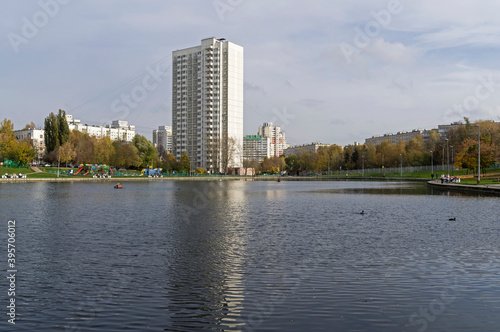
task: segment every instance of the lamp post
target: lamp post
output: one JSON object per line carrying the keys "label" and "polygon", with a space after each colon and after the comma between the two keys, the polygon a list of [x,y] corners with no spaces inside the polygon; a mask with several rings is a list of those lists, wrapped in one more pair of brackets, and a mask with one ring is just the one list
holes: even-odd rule
{"label": "lamp post", "polygon": [[59,177],[60,161],[61,155],[60,157],[61,151],[61,147],[59,144],[59,151],[58,166],[57,177]]}
{"label": "lamp post", "polygon": [[433,152],[432,150],[430,151],[431,157],[431,177],[433,180]]}
{"label": "lamp post", "polygon": [[443,146],[441,160],[442,158],[442,171],[444,171],[444,154],[445,156],[444,149],[444,144]]}
{"label": "lamp post", "polygon": [[400,177],[402,177],[402,154],[400,154]]}
{"label": "lamp post", "polygon": [[362,156],[362,175],[364,178],[364,158],[366,157]]}
{"label": "lamp post", "polygon": [[328,155],[328,175],[330,175],[330,155]]}
{"label": "lamp post", "polygon": [[383,176],[385,174],[384,171],[384,153],[382,156],[382,170]]}
{"label": "lamp post", "polygon": [[451,152],[452,150],[451,156],[452,162],[451,167],[452,175],[453,177],[454,165],[454,148],[455,147],[451,146]]}
{"label": "lamp post", "polygon": [[478,176],[477,183],[480,184],[480,128],[479,124],[476,124],[476,125],[478,128]]}
{"label": "lamp post", "polygon": [[447,153],[447,169],[448,179],[450,174],[449,169],[449,141],[450,140],[446,139]]}

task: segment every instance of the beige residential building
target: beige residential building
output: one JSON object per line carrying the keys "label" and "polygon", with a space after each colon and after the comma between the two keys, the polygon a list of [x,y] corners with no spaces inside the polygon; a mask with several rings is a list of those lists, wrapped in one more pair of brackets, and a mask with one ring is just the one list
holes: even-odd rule
{"label": "beige residential building", "polygon": [[389,141],[394,144],[398,144],[401,140],[407,143],[418,135],[424,135],[425,130],[415,130],[408,132],[399,132],[395,134],[387,134],[380,136],[374,136],[365,140],[365,145],[372,145],[376,146],[380,144],[385,141]]}
{"label": "beige residential building", "polygon": [[136,135],[135,126],[129,125],[127,121],[119,120],[114,120],[111,125],[101,126],[82,124],[80,120],[74,119],[72,115],[67,114],[66,117],[70,131],[73,130],[77,130],[82,132],[87,133],[91,136],[98,138],[110,137],[111,140],[119,140],[129,142],[131,142],[135,135]]}
{"label": "beige residential building", "polygon": [[286,149],[284,151],[284,156],[286,157],[296,154],[294,155],[299,155],[303,154],[307,152],[312,153],[314,153],[318,151],[319,147],[325,147],[329,146],[328,144],[314,143],[310,143],[312,144],[307,144],[294,146]]}

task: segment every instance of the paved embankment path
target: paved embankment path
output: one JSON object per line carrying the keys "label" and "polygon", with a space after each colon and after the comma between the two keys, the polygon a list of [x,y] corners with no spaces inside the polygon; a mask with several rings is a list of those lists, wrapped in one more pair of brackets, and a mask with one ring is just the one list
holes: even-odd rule
{"label": "paved embankment path", "polygon": [[112,182],[116,183],[130,181],[215,181],[230,180],[251,181],[254,179],[250,177],[247,178],[243,177],[209,177],[171,177],[153,178],[141,177],[119,178],[107,178],[77,177],[33,178],[8,178],[6,179],[0,178],[0,183],[19,182]]}
{"label": "paved embankment path", "polygon": [[37,173],[41,173],[42,172],[39,168],[35,166],[31,166],[30,168],[35,172]]}
{"label": "paved embankment path", "polygon": [[211,177],[166,177],[158,178],[136,177],[121,177],[103,178],[81,177],[71,177],[65,176],[57,178],[30,178],[28,173],[28,178],[21,179],[19,178],[0,179],[0,183],[11,182],[83,182],[87,181],[102,182],[114,182],[137,181],[221,181],[225,180],[254,181],[334,181],[386,181],[409,182],[418,182],[427,181],[430,179],[412,178],[395,178],[383,177],[379,178],[371,177],[332,177],[310,176],[287,176],[283,177],[277,176],[258,176],[254,177],[250,176],[244,177],[233,176]]}
{"label": "paved embankment path", "polygon": [[478,185],[472,185],[457,183],[443,183],[439,180],[435,180],[433,181],[428,181],[427,183],[430,187],[442,190],[448,190],[460,192],[470,192],[482,194],[487,194],[500,195],[500,184]]}

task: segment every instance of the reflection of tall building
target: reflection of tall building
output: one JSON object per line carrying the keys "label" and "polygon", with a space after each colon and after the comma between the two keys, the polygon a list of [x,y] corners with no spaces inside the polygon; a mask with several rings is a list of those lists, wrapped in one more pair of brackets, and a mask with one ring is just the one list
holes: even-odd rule
{"label": "reflection of tall building", "polygon": [[159,126],[157,130],[153,130],[153,144],[161,150],[159,151],[166,151],[167,153],[171,153],[172,151],[172,127],[170,126]]}
{"label": "reflection of tall building", "polygon": [[[231,167],[242,167],[243,111],[243,47],[227,41],[224,39],[208,38],[201,41],[201,45],[185,49],[174,51],[172,57],[173,78],[172,83],[172,119],[173,153],[177,160],[186,152],[194,169],[200,167],[213,172],[225,171],[221,162],[225,155],[233,155],[227,166]],[[228,146],[234,153],[227,154]]]}
{"label": "reflection of tall building", "polygon": [[278,157],[283,155],[283,151],[288,147],[286,141],[286,137],[284,132],[282,132],[280,126],[273,126],[273,123],[269,122],[259,127],[258,134],[271,140],[270,145],[270,157]]}
{"label": "reflection of tall building", "polygon": [[222,182],[211,182],[201,185],[192,182],[181,185],[182,189],[168,199],[165,206],[179,222],[177,227],[167,236],[172,236],[174,246],[166,259],[169,265],[165,270],[164,278],[170,301],[166,329],[171,330],[195,330],[202,326],[209,326],[220,331],[233,330],[244,330],[246,322],[242,315],[244,308],[246,275],[244,270],[247,265],[245,252],[249,246],[248,241],[249,233],[246,227],[251,212],[247,203],[248,199],[245,187],[246,183],[238,181],[224,181]]}

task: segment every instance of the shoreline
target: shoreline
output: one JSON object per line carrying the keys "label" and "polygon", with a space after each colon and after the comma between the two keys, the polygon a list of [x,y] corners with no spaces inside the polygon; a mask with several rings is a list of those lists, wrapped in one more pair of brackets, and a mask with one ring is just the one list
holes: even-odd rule
{"label": "shoreline", "polygon": [[281,181],[366,181],[370,182],[374,181],[387,182],[391,181],[396,182],[426,182],[428,187],[442,191],[448,191],[483,194],[494,195],[500,196],[500,184],[496,185],[471,185],[455,183],[441,183],[440,180],[432,180],[425,178],[370,177],[333,177],[311,176],[307,177],[301,176],[288,176],[284,177],[276,176],[263,177],[259,176],[255,177],[249,176],[222,176],[220,177],[173,177],[151,178],[138,177],[122,178],[83,178],[79,177],[73,178],[66,177],[52,178],[18,178],[0,179],[0,184],[7,183],[25,183],[50,182],[54,183],[71,182],[109,182],[113,183],[126,182],[171,181],[204,181],[208,182],[219,181],[272,181],[276,182]]}
{"label": "shoreline", "polygon": [[303,176],[287,176],[283,177],[279,176],[255,176],[223,176],[219,177],[172,177],[150,178],[145,177],[103,178],[90,178],[77,177],[73,178],[69,177],[49,178],[14,178],[0,179],[0,183],[36,182],[86,182],[90,181],[109,182],[143,181],[223,181],[232,181],[236,180],[243,181],[327,181],[386,181],[409,182],[426,182],[430,179],[422,178],[403,178],[385,177],[381,178],[377,177],[334,177],[312,176],[305,177]]}
{"label": "shoreline", "polygon": [[427,185],[432,188],[444,191],[449,191],[449,190],[457,192],[476,193],[481,194],[500,195],[500,184],[486,185],[471,185],[456,183],[441,183],[440,180],[434,180],[432,181],[428,181]]}

